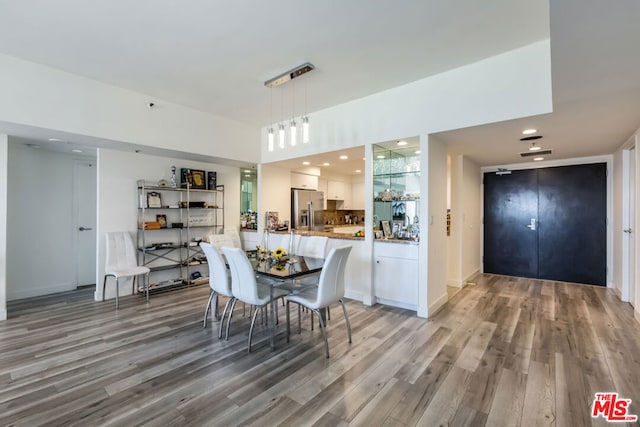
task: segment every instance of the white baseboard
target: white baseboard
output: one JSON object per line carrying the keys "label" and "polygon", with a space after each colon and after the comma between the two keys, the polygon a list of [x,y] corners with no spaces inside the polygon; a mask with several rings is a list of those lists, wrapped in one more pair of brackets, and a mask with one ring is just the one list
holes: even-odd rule
{"label": "white baseboard", "polygon": [[55,293],[68,291],[76,289],[75,283],[68,282],[70,283],[64,283],[51,286],[13,290],[7,290],[7,300],[10,301],[33,297]]}
{"label": "white baseboard", "polygon": [[356,292],[345,290],[345,298],[362,302],[364,305],[363,297],[362,299],[362,294],[358,292]]}
{"label": "white baseboard", "polygon": [[462,288],[462,285],[463,281],[455,279],[448,279],[447,282],[447,286],[453,287]]}
{"label": "white baseboard", "polygon": [[0,321],[7,320],[7,310],[5,309],[0,309]]}
{"label": "white baseboard", "polygon": [[444,306],[448,300],[448,294],[445,292],[442,296],[437,299],[433,304],[429,305],[428,310],[428,317],[431,317],[436,314],[438,310]]}
{"label": "white baseboard", "polygon": [[480,273],[480,271],[481,270],[477,269],[475,270],[464,278],[462,282],[462,284],[466,284],[471,279]]}
{"label": "white baseboard", "polygon": [[413,311],[417,311],[417,306],[415,305],[405,303],[386,299],[382,298],[376,297],[376,302],[380,304],[392,306]]}

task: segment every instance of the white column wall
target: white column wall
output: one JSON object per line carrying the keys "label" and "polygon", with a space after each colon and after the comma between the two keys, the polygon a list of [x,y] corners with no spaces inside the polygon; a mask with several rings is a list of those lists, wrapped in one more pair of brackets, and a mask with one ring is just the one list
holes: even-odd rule
{"label": "white column wall", "polygon": [[460,191],[461,217],[459,217],[461,233],[458,246],[461,251],[461,285],[462,285],[481,270],[481,251],[482,209],[481,191],[482,183],[481,173],[479,165],[464,156],[462,162],[462,181]]}
{"label": "white column wall", "polygon": [[7,320],[7,309],[6,304],[7,300],[6,291],[6,268],[7,262],[6,258],[7,252],[7,205],[8,183],[8,136],[0,133],[0,320]]}
{"label": "white column wall", "polygon": [[[426,175],[428,175],[428,196],[427,217],[420,220],[421,232],[421,239],[427,238],[428,242],[427,269],[427,317],[432,315],[443,305],[447,302],[447,249],[446,223],[447,197],[447,151],[446,144],[438,140],[432,134],[428,139],[428,166]],[[422,299],[419,303],[419,310],[423,303]],[[426,231],[427,235],[422,234]],[[419,297],[422,298],[419,291]]]}
{"label": "white column wall", "polygon": [[[98,189],[97,196],[98,204],[97,255],[96,300],[101,300],[105,266],[105,244],[104,233],[111,231],[129,231],[134,237],[137,229],[138,198],[137,189],[137,181],[141,178],[151,182],[170,178],[170,169],[173,164],[178,168],[186,167],[208,171],[216,171],[218,184],[223,184],[225,188],[224,209],[225,227],[239,228],[240,196],[240,169],[230,166],[162,157],[105,149],[99,149],[98,154]],[[115,297],[114,284],[107,285],[106,298]],[[126,284],[120,287],[122,295],[130,293],[130,287]]]}

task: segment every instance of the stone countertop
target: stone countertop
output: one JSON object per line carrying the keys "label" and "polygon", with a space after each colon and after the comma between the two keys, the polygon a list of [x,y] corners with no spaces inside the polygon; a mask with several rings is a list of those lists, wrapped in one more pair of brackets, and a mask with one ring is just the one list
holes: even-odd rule
{"label": "stone countertop", "polygon": [[[343,233],[339,233],[320,231],[295,231],[295,234],[303,236],[324,236],[335,239],[352,240],[358,240],[363,241],[365,237],[357,237],[350,234]],[[419,241],[400,239],[376,239],[375,242],[392,243],[397,244],[401,244],[418,245]],[[271,234],[289,234],[289,231],[270,231]]]}

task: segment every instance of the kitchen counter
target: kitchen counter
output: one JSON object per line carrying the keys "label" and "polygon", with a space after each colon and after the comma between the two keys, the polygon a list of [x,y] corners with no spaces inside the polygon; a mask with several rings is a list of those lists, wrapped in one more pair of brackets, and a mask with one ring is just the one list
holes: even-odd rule
{"label": "kitchen counter", "polygon": [[[331,232],[325,231],[295,231],[295,234],[303,236],[325,236],[333,239],[354,240],[364,240],[364,237],[356,237],[351,234]],[[419,241],[400,239],[378,239],[374,242],[392,243],[397,244],[418,245]],[[271,234],[287,234],[290,232],[282,231],[280,232],[276,231],[271,232]],[[364,226],[359,228],[364,230]],[[353,227],[351,224],[347,227]]]}

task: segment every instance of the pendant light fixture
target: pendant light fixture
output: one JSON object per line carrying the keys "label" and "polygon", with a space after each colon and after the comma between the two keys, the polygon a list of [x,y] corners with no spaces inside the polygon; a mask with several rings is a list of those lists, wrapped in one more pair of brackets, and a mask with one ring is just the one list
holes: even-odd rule
{"label": "pendant light fixture", "polygon": [[[273,152],[274,148],[274,134],[273,125],[272,123],[268,130],[268,150],[269,152]],[[270,122],[273,123],[272,113],[273,107],[272,90],[270,87]]]}
{"label": "pendant light fixture", "polygon": [[[271,79],[267,80],[264,84],[271,89],[279,86],[316,68],[311,63],[305,63]],[[292,147],[297,145],[297,124],[295,118],[295,85],[292,85],[292,117],[289,123],[290,139],[290,144]],[[284,102],[283,100],[284,96],[281,91],[281,119],[278,125],[278,145],[281,149],[285,148],[286,135],[284,121]],[[307,98],[305,82],[305,114],[301,117],[302,129],[302,139],[303,143],[308,143],[310,135],[309,128],[309,118],[306,112]],[[272,117],[271,118],[271,124],[267,131],[268,141],[268,151],[273,151],[274,147],[274,127]],[[273,108],[271,97],[271,113]]]}
{"label": "pendant light fixture", "polygon": [[290,122],[290,143],[292,147],[296,145],[297,141],[297,132],[295,118],[295,82],[296,81],[292,82],[292,118]]}

